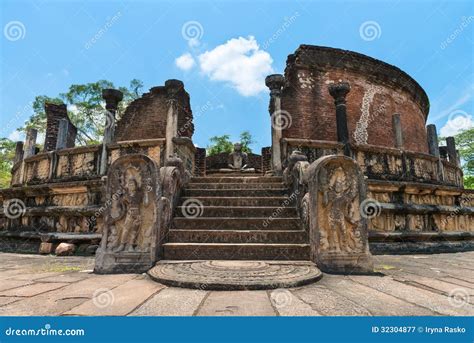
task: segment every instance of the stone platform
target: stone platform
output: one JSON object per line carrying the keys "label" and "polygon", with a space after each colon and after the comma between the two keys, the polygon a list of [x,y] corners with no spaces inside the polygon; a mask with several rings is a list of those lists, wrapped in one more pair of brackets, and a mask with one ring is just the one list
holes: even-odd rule
{"label": "stone platform", "polygon": [[322,277],[322,272],[311,262],[293,261],[289,262],[275,261],[235,261],[209,260],[207,261],[160,261],[155,267],[148,271],[148,275],[157,282],[170,286],[208,290],[255,290],[298,287],[309,284],[318,280]]}

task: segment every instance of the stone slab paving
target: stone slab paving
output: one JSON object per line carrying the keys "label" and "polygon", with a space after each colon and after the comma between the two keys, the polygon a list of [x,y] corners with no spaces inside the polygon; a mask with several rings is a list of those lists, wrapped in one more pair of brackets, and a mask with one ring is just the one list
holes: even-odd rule
{"label": "stone slab paving", "polygon": [[374,256],[376,269],[381,276],[341,275],[325,275],[316,283],[296,288],[252,291],[214,291],[207,289],[191,289],[168,287],[152,280],[145,274],[96,275],[92,273],[94,259],[89,257],[61,257],[0,253],[0,316],[16,315],[20,316],[43,315],[82,315],[183,316],[316,316],[339,315],[359,316],[384,315],[425,315],[474,316],[474,252],[463,253],[430,255],[392,255]]}

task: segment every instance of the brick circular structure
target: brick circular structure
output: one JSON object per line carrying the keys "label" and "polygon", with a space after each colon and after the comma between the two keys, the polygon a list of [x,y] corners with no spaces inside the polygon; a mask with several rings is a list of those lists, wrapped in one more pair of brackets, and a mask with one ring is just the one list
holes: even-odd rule
{"label": "brick circular structure", "polygon": [[332,48],[307,45],[301,45],[294,54],[288,56],[285,72],[285,85],[282,92],[282,110],[288,112],[292,119],[292,125],[283,131],[283,137],[327,141],[336,141],[337,137],[334,98],[329,94],[328,85],[341,81],[348,82],[351,89],[346,98],[347,104],[347,120],[351,144],[358,145],[372,145],[391,148],[395,147],[395,135],[392,116],[397,113],[400,117],[403,140],[402,150],[427,153],[428,149],[425,124],[429,110],[429,101],[427,95],[418,83],[406,73],[396,67],[376,59],[355,52]]}

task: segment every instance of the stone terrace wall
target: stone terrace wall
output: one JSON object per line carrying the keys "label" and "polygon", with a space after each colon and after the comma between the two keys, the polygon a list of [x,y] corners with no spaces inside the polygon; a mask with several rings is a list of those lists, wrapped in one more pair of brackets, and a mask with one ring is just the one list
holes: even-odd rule
{"label": "stone terrace wall", "polygon": [[422,88],[409,76],[398,68],[366,56],[353,52],[329,48],[302,45],[288,58],[285,73],[286,82],[282,94],[282,110],[288,112],[292,119],[292,125],[283,131],[283,137],[329,141],[337,141],[334,99],[329,94],[328,85],[339,80],[347,81],[352,88],[347,97],[347,116],[350,139],[353,144],[365,144],[389,147],[395,147],[392,119],[394,113],[400,114],[404,142],[403,149],[423,153],[428,152],[425,124],[429,108],[428,98]]}

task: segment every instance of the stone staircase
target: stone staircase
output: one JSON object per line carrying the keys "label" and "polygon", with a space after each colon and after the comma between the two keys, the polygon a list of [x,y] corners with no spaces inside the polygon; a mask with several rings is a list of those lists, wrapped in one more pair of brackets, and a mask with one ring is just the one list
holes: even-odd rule
{"label": "stone staircase", "polygon": [[169,233],[168,242],[164,244],[164,259],[171,260],[310,260],[310,251],[307,232],[301,229],[296,209],[292,203],[284,205],[289,196],[289,191],[284,185],[281,177],[264,177],[259,174],[231,176],[215,174],[211,176],[193,178],[184,191],[180,204],[176,210],[172,228]]}

